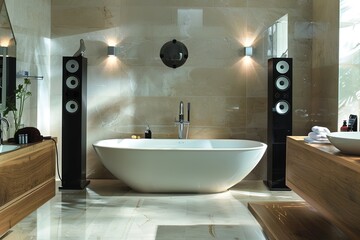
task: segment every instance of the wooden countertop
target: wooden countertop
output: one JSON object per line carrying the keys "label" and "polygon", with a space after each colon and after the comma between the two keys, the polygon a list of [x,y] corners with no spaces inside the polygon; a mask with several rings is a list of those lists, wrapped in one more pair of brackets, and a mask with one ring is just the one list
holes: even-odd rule
{"label": "wooden countertop", "polygon": [[35,150],[45,148],[43,147],[48,147],[49,144],[54,144],[53,140],[42,140],[44,141],[34,143],[24,144],[21,145],[17,144],[9,144],[5,143],[4,145],[16,145],[21,147],[18,149],[2,153],[0,153],[0,162],[3,161],[4,161],[26,154]]}
{"label": "wooden countertop", "polygon": [[342,153],[342,152],[330,143],[311,143],[311,144],[304,141],[305,136],[289,136],[287,140],[295,144],[302,145],[302,146],[310,151],[313,151],[325,156],[329,157],[334,161],[345,166],[351,167],[351,168],[360,172],[360,156],[350,155]]}

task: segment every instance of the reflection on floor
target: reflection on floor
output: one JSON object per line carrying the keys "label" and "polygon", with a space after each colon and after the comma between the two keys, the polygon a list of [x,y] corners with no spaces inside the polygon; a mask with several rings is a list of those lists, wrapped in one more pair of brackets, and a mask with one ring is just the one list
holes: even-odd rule
{"label": "reflection on floor", "polygon": [[260,226],[247,208],[247,202],[266,201],[302,201],[300,197],[290,191],[268,191],[261,181],[243,181],[226,192],[214,194],[146,194],[135,192],[114,180],[92,180],[87,189],[82,191],[64,190],[58,191],[55,197],[12,228],[2,239],[6,240],[35,239],[115,239],[144,240],[217,239],[266,239]]}

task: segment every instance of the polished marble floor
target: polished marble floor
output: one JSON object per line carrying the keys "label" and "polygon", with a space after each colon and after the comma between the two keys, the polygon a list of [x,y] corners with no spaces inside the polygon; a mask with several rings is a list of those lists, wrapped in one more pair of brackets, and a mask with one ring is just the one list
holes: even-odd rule
{"label": "polished marble floor", "polygon": [[92,180],[89,186],[84,190],[79,191],[67,190],[58,191],[55,197],[13,227],[1,240],[42,239],[40,240],[57,239],[75,240],[82,239],[111,240],[115,239],[144,240],[170,240],[235,239],[248,240],[266,239],[260,226],[248,210],[246,203],[260,201],[301,201],[301,198],[291,191],[268,191],[262,181],[243,181],[226,192],[213,194],[145,194],[136,192],[126,187],[114,180]]}

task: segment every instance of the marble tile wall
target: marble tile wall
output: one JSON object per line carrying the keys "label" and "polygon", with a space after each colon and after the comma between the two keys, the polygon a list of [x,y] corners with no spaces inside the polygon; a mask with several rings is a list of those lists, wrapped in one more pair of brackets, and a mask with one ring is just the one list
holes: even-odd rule
{"label": "marble tile wall", "polygon": [[[93,150],[91,144],[99,139],[129,137],[133,134],[143,135],[146,124],[150,125],[154,138],[175,138],[177,131],[174,125],[174,120],[178,115],[178,105],[180,100],[192,103],[190,138],[241,138],[258,140],[266,142],[267,114],[267,62],[265,33],[268,27],[285,14],[289,14],[289,56],[294,58],[294,135],[307,134],[313,115],[311,105],[312,69],[312,39],[298,27],[312,22],[312,0],[225,0],[221,1],[205,0],[190,1],[138,0],[107,0],[103,1],[87,0],[53,0],[51,12],[51,76],[51,113],[50,128],[53,136],[61,136],[61,106],[62,56],[72,56],[78,48],[80,39],[84,39],[87,49],[85,55],[88,59],[88,150],[87,161],[89,178],[108,178],[112,176],[103,167]],[[168,68],[160,60],[159,53],[161,46],[166,42],[175,38],[183,42],[189,50],[189,59],[182,67],[175,69]],[[250,174],[249,178],[266,179],[266,158],[264,158],[255,170]],[[249,44],[254,45],[254,56],[250,59],[243,58],[242,48]],[[117,45],[117,58],[109,58],[106,54],[107,45]]]}
{"label": "marble tile wall", "polygon": [[313,61],[312,68],[312,82],[311,86],[312,96],[312,111],[313,115],[312,119],[313,125],[328,126],[331,131],[338,131],[340,127],[338,123],[338,85],[339,74],[339,0],[319,0],[317,1],[313,1],[313,34],[312,57]]}

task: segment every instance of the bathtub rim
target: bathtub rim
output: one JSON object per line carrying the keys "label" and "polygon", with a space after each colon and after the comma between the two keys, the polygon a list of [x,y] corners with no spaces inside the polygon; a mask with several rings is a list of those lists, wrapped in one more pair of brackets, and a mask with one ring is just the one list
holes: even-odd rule
{"label": "bathtub rim", "polygon": [[[169,139],[163,138],[149,139],[141,138],[143,139],[121,138],[111,138],[109,139],[104,139],[96,141],[92,144],[94,148],[97,147],[108,148],[112,149],[133,150],[156,151],[162,150],[181,151],[185,151],[183,150],[190,151],[239,151],[263,149],[263,148],[267,149],[268,145],[265,143],[256,140],[240,139]],[[156,147],[130,147],[112,146],[100,145],[101,142],[112,141],[115,140],[122,140],[145,141],[160,140],[183,141],[214,141],[218,140],[226,142],[227,141],[242,141],[254,143],[259,144],[259,146],[249,147],[216,147],[218,148],[210,147],[212,148],[206,147],[196,147],[191,148],[183,147],[160,147],[162,148]]]}

